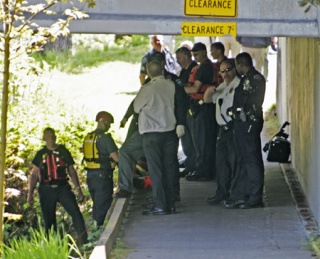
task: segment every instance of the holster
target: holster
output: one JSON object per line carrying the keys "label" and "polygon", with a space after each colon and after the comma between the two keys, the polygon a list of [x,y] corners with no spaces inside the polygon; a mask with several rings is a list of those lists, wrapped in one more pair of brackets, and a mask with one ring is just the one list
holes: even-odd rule
{"label": "holster", "polygon": [[198,101],[199,100],[191,100],[189,104],[189,108],[188,113],[189,111],[190,116],[195,117],[198,115],[201,110],[201,106]]}

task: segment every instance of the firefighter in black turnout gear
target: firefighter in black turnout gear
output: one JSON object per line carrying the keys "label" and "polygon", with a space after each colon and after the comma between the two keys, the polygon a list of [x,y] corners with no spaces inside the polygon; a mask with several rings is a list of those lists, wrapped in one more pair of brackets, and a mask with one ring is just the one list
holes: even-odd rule
{"label": "firefighter in black turnout gear", "polygon": [[99,227],[103,224],[107,213],[112,203],[113,185],[113,169],[111,165],[112,160],[118,163],[118,149],[110,133],[105,134],[109,129],[111,124],[114,122],[113,116],[109,113],[105,111],[101,111],[96,116],[97,128],[92,132],[88,133],[84,141],[83,147],[85,167],[87,171],[87,182],[90,195],[93,201],[92,217]]}
{"label": "firefighter in black turnout gear", "polygon": [[231,192],[231,200],[225,204],[225,208],[237,208],[244,209],[264,206],[262,198],[264,182],[264,166],[262,156],[261,141],[260,136],[263,125],[263,115],[262,106],[265,94],[266,80],[253,66],[252,59],[250,55],[244,52],[237,55],[235,62],[237,71],[241,76],[240,86],[236,88],[234,97],[233,106],[229,113],[233,120],[235,144],[239,161],[238,162],[239,169],[234,177]]}
{"label": "firefighter in black turnout gear", "polygon": [[31,206],[34,204],[34,200],[33,196],[38,180],[39,182],[38,192],[39,196],[41,209],[44,221],[45,230],[47,231],[53,227],[56,231],[57,227],[56,216],[56,206],[58,201],[62,205],[67,212],[72,218],[73,225],[79,237],[78,238],[82,244],[87,243],[87,234],[84,220],[77,203],[76,198],[68,181],[69,175],[77,191],[79,201],[82,202],[84,198],[74,166],[74,161],[70,153],[65,146],[56,144],[56,137],[54,129],[50,128],[46,128],[43,132],[43,139],[47,144],[37,152],[32,162],[33,164],[33,170],[29,181],[28,202]]}

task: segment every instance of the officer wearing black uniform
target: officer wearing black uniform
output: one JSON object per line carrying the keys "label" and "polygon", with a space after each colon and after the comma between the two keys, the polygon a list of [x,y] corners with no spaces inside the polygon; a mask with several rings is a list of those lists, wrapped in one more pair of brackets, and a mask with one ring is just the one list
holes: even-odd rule
{"label": "officer wearing black uniform", "polygon": [[240,85],[236,88],[234,98],[232,110],[230,111],[233,121],[235,144],[237,152],[239,169],[233,179],[231,194],[231,200],[225,204],[225,208],[237,208],[244,209],[258,207],[262,207],[263,203],[262,198],[264,182],[264,166],[262,156],[261,142],[260,135],[263,125],[263,117],[262,106],[265,94],[266,80],[253,66],[252,59],[250,55],[244,52],[237,55],[236,60],[236,68],[241,77]]}
{"label": "officer wearing black uniform", "polygon": [[[192,60],[191,50],[186,47],[181,47],[176,50],[176,58],[178,63],[182,68],[180,73],[179,78],[183,86],[188,85],[191,72],[193,68],[197,66],[196,62]],[[181,145],[186,158],[184,162],[185,169],[179,175],[183,177],[190,173],[195,171],[195,167],[196,155],[192,141],[191,133],[189,128],[187,124],[186,124],[184,136],[181,139]],[[187,94],[185,98],[188,98]],[[189,99],[186,100],[189,102]]]}

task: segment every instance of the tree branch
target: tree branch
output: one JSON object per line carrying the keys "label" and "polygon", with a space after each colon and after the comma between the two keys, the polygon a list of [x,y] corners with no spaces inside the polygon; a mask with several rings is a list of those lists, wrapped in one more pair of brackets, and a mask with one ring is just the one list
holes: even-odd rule
{"label": "tree branch", "polygon": [[58,2],[60,1],[58,0],[59,1],[54,1],[46,6],[42,9],[37,12],[30,17],[25,23],[18,31],[18,32],[22,32],[21,31],[26,25],[30,23],[30,21],[34,19],[38,14],[43,12],[48,9],[54,5]]}

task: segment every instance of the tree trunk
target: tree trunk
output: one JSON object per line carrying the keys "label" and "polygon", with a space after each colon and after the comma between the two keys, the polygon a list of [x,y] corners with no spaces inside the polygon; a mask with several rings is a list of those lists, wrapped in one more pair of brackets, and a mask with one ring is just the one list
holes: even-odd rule
{"label": "tree trunk", "polygon": [[54,51],[61,52],[70,51],[72,47],[72,38],[71,34],[66,35],[68,36],[59,36],[54,42],[50,42],[45,45],[44,46],[44,52],[47,51]]}

